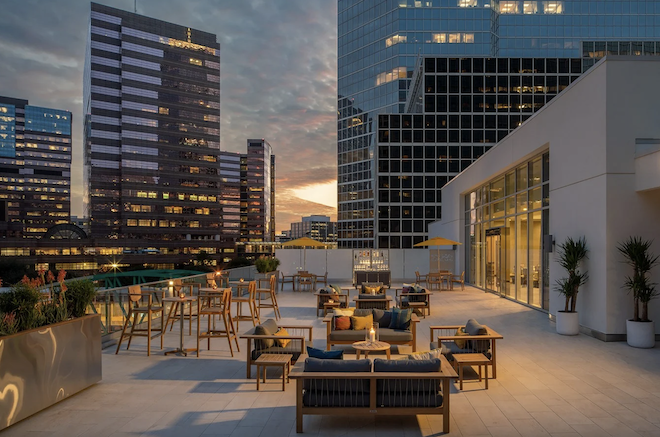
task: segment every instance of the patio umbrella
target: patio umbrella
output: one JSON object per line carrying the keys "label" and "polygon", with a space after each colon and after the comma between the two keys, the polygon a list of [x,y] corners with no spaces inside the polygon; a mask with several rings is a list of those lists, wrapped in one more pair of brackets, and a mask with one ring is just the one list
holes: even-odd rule
{"label": "patio umbrella", "polygon": [[457,245],[462,245],[462,243],[441,237],[435,237],[428,240],[415,244],[414,247],[431,246]]}
{"label": "patio umbrella", "polygon": [[306,270],[306,247],[327,247],[327,245],[323,243],[308,237],[302,237],[283,243],[282,247],[304,247],[304,264],[303,269]]}

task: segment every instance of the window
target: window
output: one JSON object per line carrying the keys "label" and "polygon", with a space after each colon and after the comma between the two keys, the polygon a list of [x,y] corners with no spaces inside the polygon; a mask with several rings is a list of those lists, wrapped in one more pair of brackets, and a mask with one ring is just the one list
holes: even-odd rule
{"label": "window", "polygon": [[461,7],[474,7],[478,6],[477,0],[458,0],[458,6]]}
{"label": "window", "polygon": [[563,14],[563,1],[543,1],[543,6],[545,15],[546,14]]}
{"label": "window", "polygon": [[526,14],[536,14],[538,11],[537,5],[537,1],[524,1],[523,4],[523,13]]}
{"label": "window", "polygon": [[517,1],[501,1],[500,4],[500,13],[503,14],[515,14],[519,13],[519,2]]}

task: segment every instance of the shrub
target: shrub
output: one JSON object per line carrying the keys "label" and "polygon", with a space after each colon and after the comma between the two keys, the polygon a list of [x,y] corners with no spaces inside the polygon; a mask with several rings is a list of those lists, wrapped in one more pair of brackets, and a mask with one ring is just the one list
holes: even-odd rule
{"label": "shrub", "polygon": [[255,265],[259,273],[266,273],[271,272],[276,270],[280,263],[278,259],[273,257],[269,258],[262,256],[255,261]]}
{"label": "shrub", "polygon": [[43,317],[39,305],[44,296],[34,285],[24,281],[15,284],[9,292],[0,293],[0,313],[15,315],[16,327],[17,331],[32,329],[43,325]]}
{"label": "shrub", "polygon": [[69,315],[75,318],[84,316],[88,307],[93,301],[96,295],[97,289],[96,285],[89,279],[67,282],[67,289],[64,294]]}

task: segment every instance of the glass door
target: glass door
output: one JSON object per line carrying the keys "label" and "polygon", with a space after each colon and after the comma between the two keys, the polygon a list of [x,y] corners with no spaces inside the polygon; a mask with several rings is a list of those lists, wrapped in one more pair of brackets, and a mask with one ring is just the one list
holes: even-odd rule
{"label": "glass door", "polygon": [[486,289],[499,294],[501,293],[501,250],[501,228],[492,228],[486,230]]}

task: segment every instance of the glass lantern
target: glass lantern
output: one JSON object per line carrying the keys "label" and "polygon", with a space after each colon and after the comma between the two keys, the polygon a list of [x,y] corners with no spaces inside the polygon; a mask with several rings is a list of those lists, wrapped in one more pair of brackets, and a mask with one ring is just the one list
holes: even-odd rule
{"label": "glass lantern", "polygon": [[366,330],[365,337],[365,341],[369,343],[371,343],[379,341],[379,323],[375,322],[374,322],[369,329]]}

